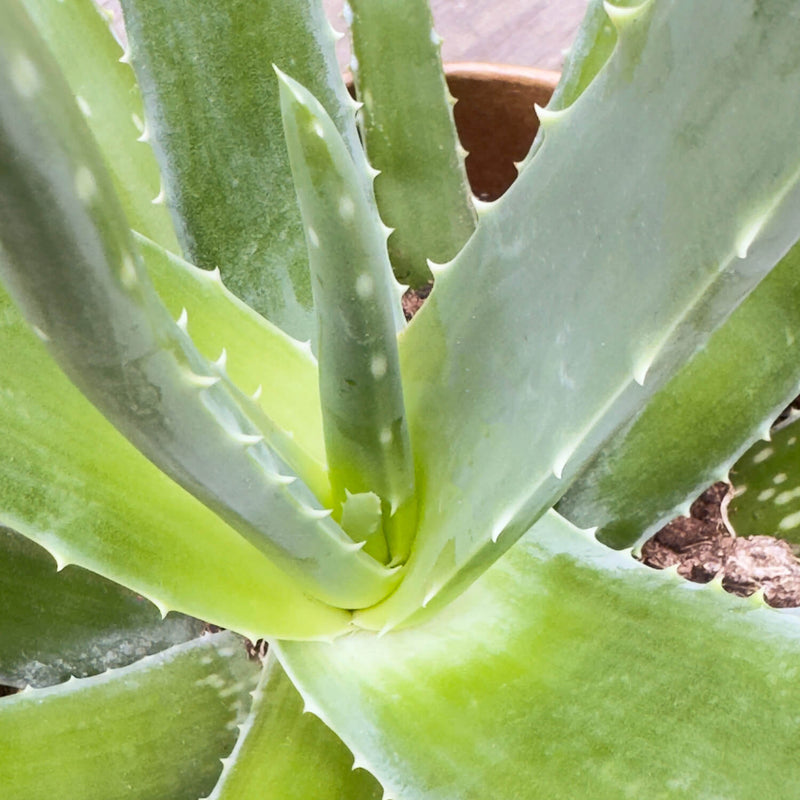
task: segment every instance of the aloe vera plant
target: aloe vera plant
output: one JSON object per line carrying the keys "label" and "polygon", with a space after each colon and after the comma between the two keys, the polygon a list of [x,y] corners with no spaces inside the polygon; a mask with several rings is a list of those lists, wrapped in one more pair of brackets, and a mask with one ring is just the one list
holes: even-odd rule
{"label": "aloe vera plant", "polygon": [[[89,0],[0,0],[0,424],[4,451],[0,464],[0,683],[23,690],[0,700],[0,784],[5,798],[321,798],[791,798],[796,794],[800,623],[797,615],[646,569],[629,551],[744,454],[798,389],[800,178],[799,4],[790,0],[592,2],[533,145],[508,193],[491,204],[470,197],[429,11],[424,0],[351,2],[358,102],[351,101],[335,62],[332,30],[315,0],[122,0],[129,46],[123,55]],[[404,282],[423,286],[433,275],[434,291],[408,325],[399,306]],[[245,639],[268,641],[267,657],[255,658]]]}

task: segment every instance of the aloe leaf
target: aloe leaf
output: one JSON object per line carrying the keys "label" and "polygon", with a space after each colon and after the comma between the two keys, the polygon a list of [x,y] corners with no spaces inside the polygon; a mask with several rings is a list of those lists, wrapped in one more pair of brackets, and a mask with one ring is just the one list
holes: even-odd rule
{"label": "aloe leaf", "polygon": [[[509,192],[482,214],[477,231],[453,263],[441,271],[430,299],[400,339],[401,363],[420,496],[426,499],[404,585],[387,602],[361,621],[381,628],[399,620],[420,603],[457,592],[516,540],[542,512],[560,496],[590,457],[671,375],[792,245],[800,224],[797,187],[800,145],[792,115],[800,85],[792,15],[759,15],[753,31],[749,5],[704,4],[701,10],[687,0],[622,9],[607,6],[619,35],[613,56],[571,107],[543,117],[544,135],[536,154]],[[744,107],[761,109],[758,114],[741,114]]]}
{"label": "aloe leaf", "polygon": [[331,800],[381,800],[384,791],[370,774],[353,764],[353,757],[337,736],[313,715],[304,712],[302,699],[275,658],[269,653],[258,687],[253,694],[253,702],[235,749],[226,763],[219,781],[207,800],[260,800],[264,798]]}
{"label": "aloe leaf", "polygon": [[728,519],[738,535],[766,535],[780,537],[796,544],[800,543],[800,470],[798,466],[798,435],[800,428],[796,423],[796,418],[791,418],[788,424],[783,424],[771,433],[769,441],[759,441],[747,451],[731,469],[731,479],[735,492],[727,507]]}
{"label": "aloe leaf", "polygon": [[[378,636],[363,632],[326,644],[280,643],[276,654],[311,709],[336,731],[362,764],[380,779],[389,796],[412,800],[491,797],[499,800],[659,798],[716,797],[739,800],[760,796],[782,797],[800,778],[795,749],[800,690],[796,677],[800,645],[800,617],[725,594],[717,584],[697,586],[668,573],[650,570],[623,553],[608,550],[552,512],[444,612],[420,626]],[[704,709],[707,724],[698,724],[698,709]]]}
{"label": "aloe leaf", "polygon": [[[0,404],[0,427],[3,431],[3,458],[0,462],[0,522],[37,541],[52,553],[60,565],[73,562],[130,587],[155,602],[164,613],[171,608],[256,636],[284,630],[288,636],[326,635],[346,627],[348,616],[309,599],[296,585],[211,512],[178,487],[127,443],[92,407],[59,370],[4,291],[0,290],[0,372],[4,375]],[[11,33],[33,38],[17,5],[10,4],[0,33],[4,36],[3,60],[16,58],[12,81],[2,84],[4,93],[18,89],[44,91],[43,79],[49,70],[40,45],[21,51]],[[80,113],[74,108],[58,109],[57,118],[68,121]],[[18,118],[11,113],[12,126],[27,117],[27,108]],[[10,225],[11,211],[8,207],[0,219]],[[37,150],[34,163],[42,164],[44,149]],[[75,212],[83,203],[63,206]],[[29,241],[41,239],[37,229]]]}
{"label": "aloe leaf", "polygon": [[[174,322],[155,294],[93,143],[52,62],[46,58],[31,31],[13,16],[4,30],[4,66],[12,81],[0,90],[0,157],[4,167],[0,189],[3,214],[0,220],[0,276],[67,375],[144,454],[217,513],[298,582],[308,593],[343,609],[372,605],[392,588],[393,575],[356,546],[319,506],[304,484],[289,473],[281,455],[286,435],[263,416],[253,419],[254,405],[233,391],[220,365],[212,366],[200,355],[185,332]],[[62,121],[57,130],[49,123],[54,117]]]}
{"label": "aloe leaf", "polygon": [[374,182],[376,200],[385,224],[394,229],[388,240],[389,254],[397,279],[418,289],[432,279],[427,259],[443,264],[454,257],[475,229],[475,216],[452,114],[452,105],[441,63],[441,40],[435,32],[428,0],[407,0],[403,2],[376,2],[372,0],[348,0],[351,11],[350,26],[354,56],[353,73],[361,107],[361,123],[367,155],[373,167],[380,171]]}
{"label": "aloe leaf", "polygon": [[[726,480],[728,467],[757,439],[767,433],[770,421],[797,395],[800,378],[796,341],[800,341],[800,245],[794,247],[710,338],[706,344],[649,402],[640,415],[607,443],[559,502],[558,510],[579,526],[596,526],[599,540],[613,547],[627,547],[678,514],[687,512],[687,501],[716,480]],[[740,532],[756,533],[747,525]],[[766,485],[748,499],[754,499]]]}
{"label": "aloe leaf", "polygon": [[146,142],[142,102],[132,69],[128,63],[120,63],[121,49],[112,36],[108,26],[91,0],[22,0],[23,5],[58,63],[102,152],[119,198],[131,226],[171,251],[180,252],[169,214],[164,203],[153,203],[160,190],[160,174],[151,148]]}
{"label": "aloe leaf", "polygon": [[169,479],[134,448],[88,402],[58,368],[4,292],[0,288],[0,374],[4,375],[0,403],[0,428],[3,432],[3,458],[0,462],[0,524],[14,528],[49,550],[60,567],[72,562],[125,585],[156,603],[163,614],[173,608],[244,633],[254,640],[264,635],[301,636],[331,635],[347,628],[349,616],[311,600],[287,577],[211,511]]}
{"label": "aloe leaf", "polygon": [[334,37],[319,0],[214,0],[204,3],[201,15],[192,0],[126,0],[122,2],[133,64],[144,93],[147,122],[164,178],[166,198],[175,215],[177,231],[188,259],[202,268],[219,268],[227,286],[257,311],[300,340],[313,338],[314,324],[312,298],[302,226],[291,187],[291,175],[283,137],[276,80],[270,65],[274,63],[304,83],[324,104],[354,151],[359,146],[352,111],[334,54]]}
{"label": "aloe leaf", "polygon": [[224,364],[224,372],[241,391],[249,395],[274,426],[287,434],[282,441],[287,460],[295,466],[318,497],[327,499],[330,493],[323,436],[316,360],[306,345],[293,339],[258,314],[224,287],[218,273],[200,269],[172,254],[142,236],[134,234],[150,277],[159,296],[175,319],[183,317],[186,329],[196,347],[206,359]]}
{"label": "aloe leaf", "polygon": [[0,528],[0,618],[2,622],[0,641],[0,684],[16,686],[45,686],[64,681],[71,676],[84,677],[112,668],[124,666],[142,657],[199,636],[203,629],[202,621],[172,613],[163,619],[155,606],[131,591],[78,567],[69,566],[58,572],[53,558],[41,547],[11,530]]}
{"label": "aloe leaf", "polygon": [[255,664],[249,661],[239,638],[225,632],[180,645],[125,668],[45,689],[31,690],[0,700],[0,773],[3,777],[3,795],[6,800],[57,797],[66,800],[126,800],[162,798],[193,800],[210,791],[221,770],[219,758],[228,755],[235,743],[238,723],[243,721],[258,674]]}
{"label": "aloe leaf", "polygon": [[361,186],[357,170],[332,120],[318,101],[291,77],[280,74],[281,104],[291,165],[307,238],[317,321],[320,392],[326,451],[334,501],[339,506],[345,501],[345,493],[374,493],[383,501],[389,554],[397,564],[408,556],[412,527],[415,521],[413,466],[400,377],[396,329],[402,313],[388,257],[384,227]]}
{"label": "aloe leaf", "polygon": [[[617,31],[608,14],[605,0],[589,0],[584,17],[566,56],[561,77],[547,109],[558,110],[566,108],[573,104],[594,79],[612,54],[617,41]],[[626,2],[617,2],[616,6],[625,6]],[[627,5],[634,7],[637,3],[628,1]]]}

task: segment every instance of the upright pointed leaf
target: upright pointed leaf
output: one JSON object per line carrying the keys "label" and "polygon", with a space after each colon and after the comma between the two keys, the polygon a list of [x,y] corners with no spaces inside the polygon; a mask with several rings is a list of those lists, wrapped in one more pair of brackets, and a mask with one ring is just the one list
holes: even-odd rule
{"label": "upright pointed leaf", "polygon": [[124,666],[144,656],[199,636],[203,628],[202,621],[171,613],[164,619],[153,604],[129,590],[78,567],[68,565],[58,573],[53,558],[45,550],[14,531],[0,527],[0,684],[18,686],[46,686],[66,680],[71,676],[84,677],[111,668]]}
{"label": "upright pointed leaf", "polygon": [[0,700],[0,772],[5,800],[57,797],[63,800],[149,800],[194,800],[210,791],[221,769],[220,758],[228,756],[236,741],[237,725],[244,720],[258,672],[255,664],[249,661],[240,639],[228,632],[178,646],[119,670],[41,690],[31,690]]}
{"label": "upright pointed leaf", "polygon": [[718,585],[698,586],[635,562],[628,553],[611,552],[551,513],[446,610],[421,626],[379,636],[363,632],[326,644],[280,643],[277,654],[310,708],[337,732],[363,765],[375,774],[391,796],[408,800],[496,799],[501,800],[657,798],[661,799],[789,797],[800,779],[797,757],[797,722],[800,706],[797,666],[800,655],[800,617],[725,594]]}
{"label": "upright pointed leaf", "polygon": [[353,72],[359,99],[363,104],[360,114],[365,146],[370,162],[380,173],[375,180],[375,193],[383,221],[394,230],[387,241],[391,260],[397,279],[418,289],[432,279],[427,260],[443,263],[454,257],[475,229],[475,215],[453,120],[452,101],[447,89],[441,62],[441,40],[433,28],[433,20],[427,0],[388,1],[350,0],[350,25],[354,55]]}
{"label": "upright pointed leaf", "polygon": [[208,800],[261,800],[266,797],[287,800],[381,800],[384,790],[370,774],[353,763],[352,755],[338,737],[315,716],[304,711],[302,699],[274,656],[270,654],[255,692],[252,706],[236,746]]}
{"label": "upright pointed leaf", "polygon": [[175,214],[177,230],[188,259],[202,268],[219,268],[227,287],[263,315],[300,340],[313,338],[313,309],[305,246],[284,142],[273,63],[302,82],[321,100],[354,150],[358,145],[352,114],[333,49],[334,38],[319,0],[213,0],[204,3],[200,14],[194,0],[124,0],[123,6],[134,66],[145,96],[146,117],[164,177],[167,201]]}
{"label": "upright pointed leaf", "polygon": [[[753,16],[750,2],[696,3],[678,0],[624,9],[607,8],[619,34],[614,54],[572,106],[543,118],[543,142],[515,185],[481,217],[478,230],[452,265],[439,274],[433,294],[401,339],[401,363],[421,497],[425,498],[416,547],[401,589],[362,621],[382,627],[401,618],[420,603],[458,591],[510,545],[562,494],[587,460],[711,333],[792,245],[800,225],[800,139],[796,136],[794,110],[800,101],[800,65],[795,40],[800,24],[793,2],[774,2],[771,13]],[[758,108],[760,113],[742,114],[741,108]]]}
{"label": "upright pointed leaf", "polygon": [[320,392],[327,459],[335,503],[340,507],[347,493],[375,493],[383,503],[387,542],[392,560],[401,564],[408,557],[415,518],[413,466],[399,370],[396,327],[403,316],[386,249],[386,236],[383,225],[360,184],[359,175],[340,135],[319,102],[295,80],[280,74],[282,109],[291,164],[307,237],[318,330]]}

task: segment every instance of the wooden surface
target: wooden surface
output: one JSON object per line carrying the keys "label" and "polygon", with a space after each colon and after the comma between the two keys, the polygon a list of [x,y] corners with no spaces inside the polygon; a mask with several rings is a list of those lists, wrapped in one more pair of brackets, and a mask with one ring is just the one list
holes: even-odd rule
{"label": "wooden surface", "polygon": [[[431,0],[437,32],[443,37],[443,57],[445,61],[481,61],[521,65],[560,70],[563,59],[563,52],[570,44],[578,24],[584,13],[587,0]],[[341,17],[342,0],[322,0],[336,29],[345,30]],[[349,59],[348,43],[344,39],[339,45],[339,60],[344,68]],[[101,5],[117,13],[119,0],[96,0]]]}
{"label": "wooden surface", "polygon": [[[569,46],[586,7],[586,0],[431,0],[436,30],[443,39],[443,57],[445,61],[482,61],[521,65],[560,70],[563,59],[563,51]],[[340,16],[342,0],[323,0],[334,26],[341,31],[345,28]],[[340,43],[340,63],[346,65],[349,59],[346,40]]]}

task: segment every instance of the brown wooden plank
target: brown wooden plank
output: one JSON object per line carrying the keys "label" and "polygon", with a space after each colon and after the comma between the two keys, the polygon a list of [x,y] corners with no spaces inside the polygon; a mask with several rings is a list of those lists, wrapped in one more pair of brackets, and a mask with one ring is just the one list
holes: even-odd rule
{"label": "brown wooden plank", "polygon": [[[569,46],[586,7],[586,0],[431,0],[437,32],[443,37],[443,56],[445,61],[480,61],[523,65],[559,70],[563,60],[563,51]],[[342,0],[323,0],[335,27],[341,31],[345,28],[340,16]],[[339,46],[340,62],[345,66],[349,59],[347,43],[343,40]]]}
{"label": "brown wooden plank", "polygon": [[[437,32],[443,37],[443,56],[445,61],[479,61],[530,66],[551,69],[561,69],[564,49],[568,48],[585,10],[587,0],[431,0]],[[322,0],[335,27],[341,31],[345,27],[341,18],[342,0]],[[349,47],[345,38],[338,46],[340,62],[344,68],[349,60]],[[99,5],[113,12],[119,19],[119,0],[95,0]]]}

